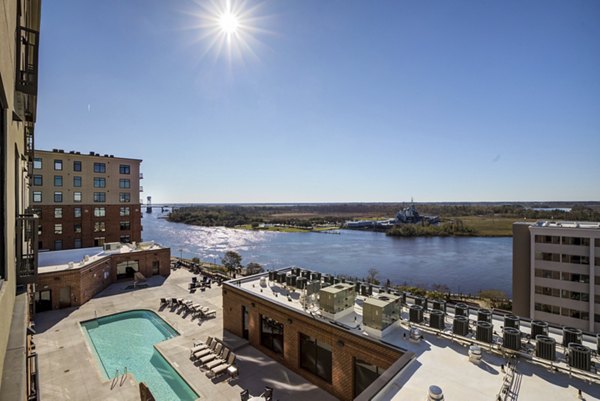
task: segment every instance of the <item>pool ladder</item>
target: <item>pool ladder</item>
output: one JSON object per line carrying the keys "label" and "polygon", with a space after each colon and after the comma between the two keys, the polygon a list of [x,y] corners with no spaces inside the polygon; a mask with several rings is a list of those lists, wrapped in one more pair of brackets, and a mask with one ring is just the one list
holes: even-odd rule
{"label": "pool ladder", "polygon": [[119,376],[119,369],[116,369],[114,378],[113,379],[111,385],[111,390],[115,388],[118,383],[119,387],[120,387],[125,383],[128,372],[128,371],[127,367],[125,367],[122,375]]}

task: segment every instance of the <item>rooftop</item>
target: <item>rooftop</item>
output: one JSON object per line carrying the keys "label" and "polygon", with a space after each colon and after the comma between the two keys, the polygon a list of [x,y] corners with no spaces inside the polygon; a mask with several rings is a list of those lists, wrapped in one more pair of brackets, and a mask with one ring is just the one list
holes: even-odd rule
{"label": "rooftop", "polygon": [[103,247],[96,247],[44,252],[38,253],[38,274],[68,270],[74,270],[83,268],[99,260],[101,260],[115,254],[123,254],[151,250],[157,250],[163,248],[151,240],[150,242],[130,243],[108,243]]}
{"label": "rooftop", "polygon": [[[307,295],[306,291],[275,281],[270,281],[267,272],[229,283],[252,293],[257,296],[307,314],[335,325],[358,336],[364,336],[383,343],[415,353],[416,357],[413,362],[393,376],[375,395],[374,400],[426,399],[429,386],[436,385],[442,389],[447,399],[464,400],[496,400],[499,394],[503,399],[558,400],[575,399],[580,388],[586,400],[600,400],[600,359],[597,353],[597,337],[583,334],[583,344],[592,350],[592,367],[589,372],[570,367],[566,361],[565,349],[562,345],[563,332],[560,328],[550,328],[548,335],[556,341],[556,360],[551,363],[535,355],[536,341],[529,338],[532,323],[524,318],[519,320],[521,333],[519,351],[513,351],[503,346],[504,317],[494,313],[491,321],[493,334],[491,343],[478,341],[474,334],[478,318],[476,310],[469,310],[469,333],[464,337],[453,333],[454,305],[447,305],[443,330],[429,327],[429,313],[425,308],[424,319],[421,324],[410,322],[409,307],[415,303],[415,297],[408,295],[399,315],[390,317],[392,324],[382,331],[366,327],[363,323],[363,306],[366,302],[381,306],[397,300],[401,303],[402,295],[393,291],[391,295],[382,288],[373,287],[370,296],[358,290],[354,306],[345,313],[335,315],[335,320],[322,313],[317,294]],[[468,351],[470,345],[479,345],[484,352],[480,363],[469,362]],[[410,341],[411,328],[418,328],[423,338],[419,341]],[[386,296],[391,300],[383,302],[376,299],[381,296]],[[507,367],[516,362],[514,371]],[[330,285],[323,280],[320,285]],[[287,271],[291,269],[284,269],[277,272]]]}
{"label": "rooftop", "polygon": [[565,228],[593,229],[600,230],[600,222],[585,222],[563,221],[539,221],[532,225],[533,227]]}

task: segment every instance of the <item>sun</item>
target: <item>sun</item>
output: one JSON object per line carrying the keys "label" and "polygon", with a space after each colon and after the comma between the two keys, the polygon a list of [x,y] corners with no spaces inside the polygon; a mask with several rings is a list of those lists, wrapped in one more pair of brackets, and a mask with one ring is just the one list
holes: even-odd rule
{"label": "sun", "polygon": [[239,18],[235,15],[230,12],[226,12],[219,16],[218,22],[219,26],[223,33],[229,35],[234,34],[237,32],[240,25]]}

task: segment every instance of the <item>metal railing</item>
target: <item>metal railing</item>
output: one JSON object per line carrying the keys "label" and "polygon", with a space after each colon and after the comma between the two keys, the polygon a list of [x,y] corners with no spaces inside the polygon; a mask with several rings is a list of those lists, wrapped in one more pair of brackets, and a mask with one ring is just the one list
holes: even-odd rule
{"label": "metal railing", "polygon": [[37,278],[38,262],[38,242],[37,238],[38,232],[38,215],[31,213],[17,215],[16,249],[17,253],[17,283],[18,285],[35,283]]}

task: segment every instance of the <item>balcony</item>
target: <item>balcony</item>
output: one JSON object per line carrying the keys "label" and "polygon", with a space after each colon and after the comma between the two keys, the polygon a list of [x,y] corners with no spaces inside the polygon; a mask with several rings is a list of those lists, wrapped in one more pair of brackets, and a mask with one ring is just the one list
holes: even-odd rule
{"label": "balcony", "polygon": [[17,45],[18,47],[16,63],[16,90],[36,97],[38,89],[38,61],[39,39],[39,32],[22,26],[17,28]]}
{"label": "balcony", "polygon": [[35,283],[37,278],[38,254],[37,246],[38,244],[37,236],[38,232],[38,216],[32,213],[17,216],[17,219],[17,268],[17,285],[22,285]]}
{"label": "balcony", "polygon": [[140,180],[144,178],[143,173],[141,173],[140,172],[139,177]]}
{"label": "balcony", "polygon": [[143,192],[143,186],[140,186],[139,188],[139,192]]}

